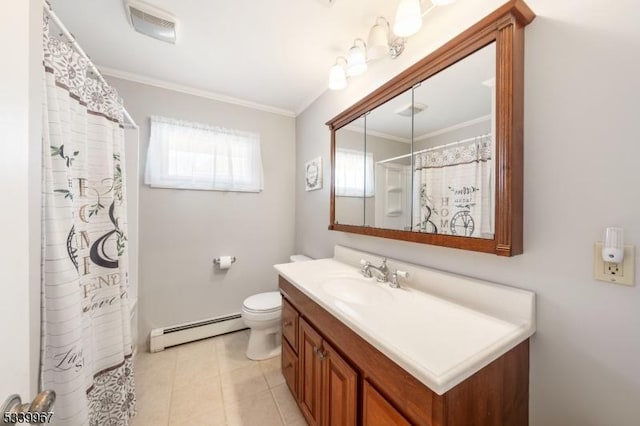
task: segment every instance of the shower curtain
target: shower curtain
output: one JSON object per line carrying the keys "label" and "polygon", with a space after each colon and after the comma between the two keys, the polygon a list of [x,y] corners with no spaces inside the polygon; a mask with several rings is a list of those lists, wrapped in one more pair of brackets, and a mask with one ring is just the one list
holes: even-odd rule
{"label": "shower curtain", "polygon": [[127,245],[125,215],[125,194],[122,157],[124,134],[122,125],[123,105],[115,90],[90,75],[88,62],[68,44],[50,33],[48,19],[44,18],[44,27],[43,166],[42,321],[41,388],[56,391],[53,422],[58,425],[128,425],[135,408],[127,271]]}
{"label": "shower curtain", "polygon": [[414,196],[413,205],[419,207],[413,209],[413,231],[488,238],[493,238],[493,216],[491,156],[491,136],[485,135],[460,144],[438,147],[416,154],[414,160]]}

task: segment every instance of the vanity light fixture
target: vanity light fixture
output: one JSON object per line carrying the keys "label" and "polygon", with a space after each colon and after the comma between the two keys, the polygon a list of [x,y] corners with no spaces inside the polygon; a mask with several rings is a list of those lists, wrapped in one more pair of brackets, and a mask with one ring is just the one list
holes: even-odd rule
{"label": "vanity light fixture", "polygon": [[408,37],[418,32],[422,25],[422,15],[420,3],[420,0],[401,0],[397,8],[393,30],[395,34],[401,37]]}
{"label": "vanity light fixture", "polygon": [[390,26],[388,21],[383,17],[378,17],[376,20],[376,24],[372,27],[369,33],[367,54],[370,59],[375,60],[383,57],[389,53],[389,32]]}
{"label": "vanity light fixture", "polygon": [[397,58],[404,50],[407,38],[402,37],[398,37],[389,44],[390,23],[383,17],[381,16],[376,19],[376,23],[371,29],[369,33],[367,55],[370,60],[373,60],[382,58],[388,54],[393,59]]}
{"label": "vanity light fixture", "polygon": [[341,56],[336,59],[336,63],[332,66],[330,70],[329,81],[329,89],[334,90],[341,90],[347,87],[347,83],[345,69],[347,63],[347,59]]}
{"label": "vanity light fixture", "polygon": [[[349,50],[347,60],[347,76],[357,76],[363,74],[367,69],[366,48],[366,44],[361,38],[356,38],[353,45]],[[360,46],[358,45],[360,42]]]}
{"label": "vanity light fixture", "polygon": [[[329,89],[334,90],[344,89],[347,85],[346,77],[353,77],[363,74],[368,69],[367,61],[380,59],[388,55],[393,59],[397,58],[405,49],[407,37],[416,33],[422,27],[422,18],[437,6],[443,6],[455,2],[455,0],[431,0],[431,6],[422,12],[420,0],[400,0],[396,14],[396,18],[393,27],[393,33],[397,37],[390,42],[390,25],[388,20],[381,16],[377,18],[375,23],[369,32],[368,44],[358,37],[347,53],[346,66],[338,64],[344,57],[339,57],[331,68],[329,78]],[[343,77],[346,69],[346,76]]]}

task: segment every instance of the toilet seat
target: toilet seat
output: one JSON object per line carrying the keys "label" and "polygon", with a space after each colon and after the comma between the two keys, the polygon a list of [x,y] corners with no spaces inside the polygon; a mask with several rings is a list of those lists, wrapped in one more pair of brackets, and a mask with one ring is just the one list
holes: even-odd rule
{"label": "toilet seat", "polygon": [[248,312],[257,313],[269,313],[281,311],[282,301],[280,293],[276,291],[277,292],[267,292],[254,295],[245,299],[243,303],[243,309]]}

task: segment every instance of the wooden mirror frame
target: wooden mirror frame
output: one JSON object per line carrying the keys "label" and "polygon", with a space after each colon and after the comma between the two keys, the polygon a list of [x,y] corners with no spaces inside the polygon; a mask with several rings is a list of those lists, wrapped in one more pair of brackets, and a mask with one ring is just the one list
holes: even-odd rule
{"label": "wooden mirror frame", "polygon": [[[327,122],[331,133],[331,196],[329,229],[339,231],[436,245],[509,256],[521,254],[523,249],[523,91],[524,69],[524,27],[536,17],[533,11],[521,0],[511,0],[477,23],[346,110]],[[493,239],[437,234],[340,224],[335,224],[335,135],[337,130],[359,117],[482,48],[496,42],[496,156],[495,160],[496,182],[495,231]]]}

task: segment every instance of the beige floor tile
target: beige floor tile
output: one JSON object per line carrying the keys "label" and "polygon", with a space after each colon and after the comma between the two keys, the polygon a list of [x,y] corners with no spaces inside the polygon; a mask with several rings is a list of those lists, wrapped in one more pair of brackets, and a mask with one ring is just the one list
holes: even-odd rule
{"label": "beige floor tile", "polygon": [[133,426],[163,425],[167,425],[169,419],[171,395],[171,388],[166,386],[159,386],[155,387],[147,386],[143,386],[141,390],[138,386],[136,407],[137,413],[132,422]]}
{"label": "beige floor tile", "polygon": [[286,384],[281,385],[271,389],[276,403],[283,420],[286,425],[295,424],[299,423],[301,421],[305,424],[303,416],[295,400]]}
{"label": "beige floor tile", "polygon": [[204,357],[215,359],[217,350],[216,347],[217,346],[215,337],[190,343],[177,346],[177,357],[178,361],[196,359]]}
{"label": "beige floor tile", "polygon": [[282,374],[281,363],[281,357],[279,356],[264,361],[260,361],[259,364],[261,369],[270,388],[278,386],[285,383],[285,379]]}
{"label": "beige floor tile", "polygon": [[226,418],[228,426],[279,426],[283,425],[274,400],[270,391],[267,390],[253,395],[234,404],[225,405]]}
{"label": "beige floor tile", "polygon": [[168,412],[158,412],[160,411],[149,412],[139,411],[136,416],[131,419],[130,426],[164,426],[168,425]]}
{"label": "beige floor tile", "polygon": [[204,408],[217,410],[223,408],[223,402],[221,386],[219,377],[215,375],[212,379],[200,378],[185,386],[174,386],[171,398],[171,417],[178,416],[186,417],[190,413],[197,412]]}
{"label": "beige floor tile", "polygon": [[142,373],[150,371],[157,371],[169,368],[174,368],[178,351],[177,347],[173,347],[160,352],[154,353],[145,352],[141,351],[137,353],[134,359],[134,373]]}
{"label": "beige floor tile", "polygon": [[[210,380],[201,380],[194,382],[190,385],[176,388],[174,387],[171,400],[170,425],[191,424],[224,424],[224,408],[220,384],[220,380],[217,376]],[[212,423],[215,419],[219,423]],[[195,418],[202,419],[196,422]]]}
{"label": "beige floor tile", "polygon": [[169,426],[184,426],[188,425],[207,426],[224,426],[226,423],[226,418],[224,408],[213,410],[206,410],[190,414],[185,417],[172,417],[169,421]]}
{"label": "beige floor tile", "polygon": [[[140,370],[134,370],[134,375],[136,390],[137,406],[145,408],[149,402],[155,404],[161,401],[169,401],[174,380],[175,374],[175,355],[169,358],[165,357],[157,358],[158,362],[151,361],[152,367],[148,364]],[[157,354],[149,354],[152,357]],[[173,359],[173,362],[166,361]]]}
{"label": "beige floor tile", "polygon": [[222,373],[245,367],[252,365],[256,362],[247,358],[245,354],[248,343],[248,333],[243,331],[221,336],[216,341],[218,359],[220,371]]}
{"label": "beige floor tile", "polygon": [[296,421],[292,423],[286,423],[286,426],[308,426],[308,424],[304,418],[300,418],[302,419]]}
{"label": "beige floor tile", "polygon": [[210,380],[219,376],[219,369],[217,360],[214,355],[208,354],[204,354],[199,357],[191,356],[188,358],[179,358],[176,365],[175,374],[175,381],[174,386],[180,387],[185,386],[197,381]]}
{"label": "beige floor tile", "polygon": [[258,364],[256,363],[252,365],[220,374],[224,404],[233,404],[261,392],[269,390],[268,385]]}
{"label": "beige floor tile", "polygon": [[249,335],[248,330],[175,347],[155,354],[141,353],[135,359],[138,415],[132,421],[133,426],[231,425],[266,426],[289,424],[304,426],[304,421],[286,387],[280,371],[280,357],[258,362],[247,359],[245,355]]}

